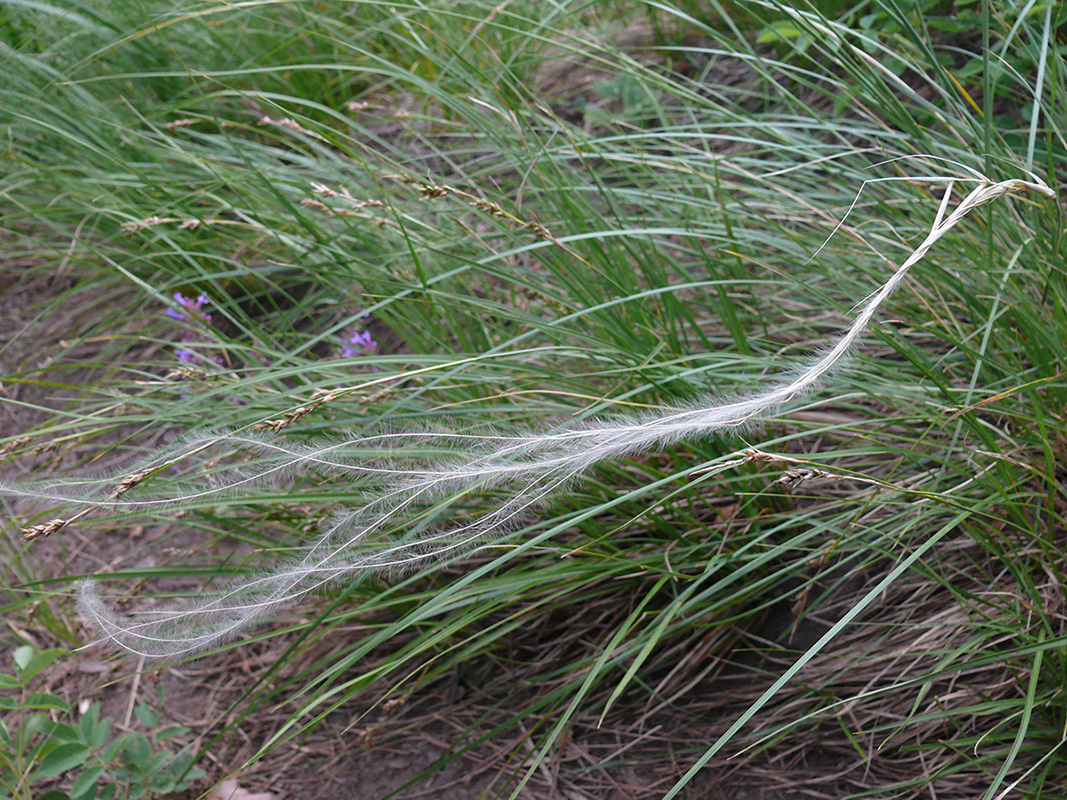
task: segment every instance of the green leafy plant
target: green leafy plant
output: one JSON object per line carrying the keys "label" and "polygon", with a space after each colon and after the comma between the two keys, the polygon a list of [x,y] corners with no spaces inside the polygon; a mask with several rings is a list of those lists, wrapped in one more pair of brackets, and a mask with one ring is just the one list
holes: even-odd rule
{"label": "green leafy plant", "polygon": [[[162,748],[168,740],[188,731],[179,725],[159,729],[161,717],[142,704],[134,709],[139,720],[153,731],[150,737],[133,731],[111,739],[112,719],[100,716],[99,703],[90,704],[77,719],[66,700],[48,693],[29,691],[30,685],[43,668],[69,653],[60,649],[37,650],[27,645],[13,650],[14,674],[0,674],[0,705],[10,723],[0,719],[0,797],[21,800],[103,800],[160,797],[186,790],[191,782],[205,776],[195,765],[195,755],[186,750],[174,753]],[[67,788],[41,791],[41,784],[65,784]]]}

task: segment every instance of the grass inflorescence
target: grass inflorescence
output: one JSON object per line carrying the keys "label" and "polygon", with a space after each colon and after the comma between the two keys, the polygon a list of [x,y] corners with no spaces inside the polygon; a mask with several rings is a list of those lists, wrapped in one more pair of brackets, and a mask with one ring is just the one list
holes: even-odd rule
{"label": "grass inflorescence", "polygon": [[[462,729],[432,761],[444,773],[457,758],[486,764],[486,794],[517,797],[532,782],[593,794],[675,797],[739,778],[841,796],[1038,797],[1062,784],[1064,603],[1065,301],[1061,251],[1064,91],[1063,21],[1050,5],[984,2],[984,14],[927,3],[821,4],[623,4],[609,12],[570,3],[300,3],[67,4],[9,4],[0,23],[3,231],[10,292],[37,291],[40,303],[13,322],[3,345],[8,509],[6,613],[71,646],[104,635],[145,657],[210,652],[201,665],[270,651],[239,696],[199,730],[220,772],[251,775],[348,708],[367,732],[378,707],[420,709],[458,673],[470,696],[437,709]],[[285,712],[238,757],[219,750],[223,735],[281,707]],[[91,574],[80,622],[68,597]]]}

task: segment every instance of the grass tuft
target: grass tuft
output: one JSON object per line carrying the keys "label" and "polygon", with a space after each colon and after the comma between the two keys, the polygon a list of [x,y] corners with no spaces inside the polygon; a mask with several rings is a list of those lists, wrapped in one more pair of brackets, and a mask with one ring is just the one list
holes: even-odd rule
{"label": "grass tuft", "polygon": [[[834,3],[625,3],[610,9],[567,3],[140,3],[7,2],[0,18],[4,290],[12,311],[1,340],[5,529],[3,609],[21,643],[75,645],[90,639],[68,596],[89,575],[100,576],[82,607],[119,641],[149,656],[211,650],[205,661],[141,673],[92,649],[70,656],[147,680],[194,674],[220,700],[189,739],[216,774],[274,786],[301,742],[396,735],[448,720],[426,772],[442,777],[467,764],[487,797],[555,792],[673,798],[753,785],[840,797],[1040,797],[1062,785],[1064,600],[1065,304],[1061,201],[1065,161],[1063,21],[1048,4]],[[435,778],[416,771],[376,787],[383,796]],[[70,682],[72,707],[109,690]],[[222,688],[242,663],[242,687]],[[233,638],[254,617],[262,627]]]}

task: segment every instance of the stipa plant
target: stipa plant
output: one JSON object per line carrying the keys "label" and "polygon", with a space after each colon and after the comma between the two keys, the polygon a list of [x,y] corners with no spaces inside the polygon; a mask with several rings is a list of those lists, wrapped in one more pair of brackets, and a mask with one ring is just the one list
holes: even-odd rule
{"label": "stipa plant", "polygon": [[[260,753],[300,735],[380,688],[399,700],[454,671],[506,710],[498,729],[522,733],[505,756],[528,773],[612,777],[613,752],[569,770],[567,741],[592,749],[604,727],[633,735],[633,755],[663,714],[696,704],[690,765],[704,752],[717,775],[736,748],[864,751],[849,787],[871,792],[909,775],[940,794],[957,770],[986,791],[1001,770],[1037,768],[1056,727],[1057,574],[1063,576],[1057,508],[1064,297],[1050,204],[993,203],[940,239],[919,280],[897,286],[893,325],[879,326],[826,393],[788,397],[819,356],[782,379],[780,371],[848,325],[848,305],[883,283],[930,232],[928,183],[885,182],[857,202],[852,226],[807,264],[877,160],[923,151],[977,167],[996,185],[1017,161],[1059,187],[1063,63],[1037,19],[1054,8],[1020,3],[994,36],[1024,44],[1046,72],[1011,79],[1031,106],[1005,109],[994,85],[975,87],[944,56],[963,46],[987,62],[973,35],[935,50],[898,4],[877,4],[901,23],[886,34],[769,2],[747,6],[781,20],[774,52],[748,43],[762,32],[656,3],[657,39],[622,51],[590,43],[589,18],[564,2],[546,20],[538,3],[329,4],[283,1],[232,8],[198,3],[114,42],[94,28],[82,58],[72,33],[47,53],[65,79],[42,86],[40,59],[9,60],[3,107],[22,111],[5,131],[17,169],[0,188],[21,211],[8,232],[99,286],[125,281],[136,297],[120,306],[125,319],[141,320],[149,358],[114,358],[128,379],[119,387],[85,390],[78,405],[7,442],[16,454],[56,445],[55,467],[109,457],[160,430],[224,428],[164,449],[171,457],[51,493],[115,513],[113,531],[68,525],[73,513],[37,530],[64,530],[24,558],[75,543],[121,542],[131,511],[271,553],[307,522],[307,509],[379,501],[352,531],[257,576],[203,548],[203,566],[107,566],[121,582],[162,574],[188,587],[235,571],[249,606],[205,629],[192,617],[136,616],[130,636],[211,637],[357,562],[368,568],[402,557],[426,570],[395,582],[340,580],[318,595],[317,616],[196,666],[205,670],[266,646],[279,655],[250,691],[256,702],[301,704]],[[831,623],[832,637],[778,656],[765,673],[729,663],[746,632],[785,614]],[[686,439],[681,427],[702,418],[688,399],[713,388],[738,391],[733,418],[720,397],[704,411],[727,425],[720,437]],[[785,402],[751,454],[735,448],[760,423],[738,407]],[[5,390],[62,381],[62,359],[42,373],[35,362],[4,378]],[[466,564],[436,565],[419,541],[434,535]],[[933,599],[909,616],[908,587],[941,580]],[[715,705],[733,669],[756,688]],[[14,607],[19,614],[59,584],[34,583]],[[890,629],[884,651],[863,659],[862,638]],[[954,636],[927,610],[949,596]],[[180,65],[159,76],[147,56],[171,51]],[[86,349],[115,332],[101,323],[84,335]],[[529,420],[552,420],[549,429],[514,438]],[[246,31],[286,44],[247,47]],[[558,484],[560,502],[532,513]],[[129,641],[148,653],[172,645]]]}
{"label": "stipa plant", "polygon": [[[64,481],[41,487],[0,486],[7,495],[90,504],[76,515],[26,529],[28,538],[52,534],[96,507],[128,510],[161,504],[190,504],[248,489],[264,480],[277,479],[301,467],[337,476],[369,479],[384,485],[375,493],[367,493],[363,507],[334,516],[317,542],[302,557],[187,606],[152,609],[147,622],[125,619],[108,612],[89,583],[82,591],[82,606],[110,641],[139,656],[172,659],[195,654],[233,638],[253,622],[308,593],[333,582],[375,573],[394,575],[432,561],[460,555],[491,542],[512,527],[520,516],[540,507],[593,466],[608,459],[629,456],[691,438],[752,428],[813,389],[853,351],[881,303],[890,296],[913,266],[973,209],[1007,194],[1033,191],[1050,198],[1056,195],[1035,175],[1028,181],[1016,179],[996,183],[975,175],[978,185],[947,215],[954,184],[950,179],[935,220],[926,238],[862,307],[848,331],[812,363],[760,393],[735,399],[714,399],[642,417],[586,422],[565,431],[508,436],[430,433],[405,433],[364,436],[328,444],[294,444],[260,435],[229,433],[195,437],[178,449],[146,462],[121,479]],[[171,497],[151,498],[136,490],[162,469],[210,450],[235,451],[258,455],[253,465],[236,464],[235,474],[215,473],[210,484]],[[493,510],[459,522],[437,522],[453,501],[469,493],[505,487],[504,500]],[[406,446],[427,442],[450,453],[447,459],[415,468],[395,466],[391,461]],[[718,469],[760,458],[754,451]]]}

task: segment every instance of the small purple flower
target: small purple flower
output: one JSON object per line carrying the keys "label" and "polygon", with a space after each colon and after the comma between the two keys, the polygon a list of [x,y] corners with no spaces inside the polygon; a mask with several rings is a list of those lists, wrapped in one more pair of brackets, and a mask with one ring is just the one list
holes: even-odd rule
{"label": "small purple flower", "polygon": [[[198,367],[202,366],[225,367],[226,363],[223,357],[218,354],[205,355],[198,352],[197,345],[212,345],[215,341],[208,331],[212,316],[204,310],[211,304],[208,295],[201,294],[195,298],[188,298],[179,292],[173,295],[173,305],[165,310],[167,316],[182,325],[178,338],[181,344],[187,346],[177,347],[174,352],[180,363]],[[238,404],[245,405],[248,401],[239,396],[230,396],[229,401]],[[179,396],[184,400],[189,399],[189,393],[181,390]]]}
{"label": "small purple flower", "polygon": [[182,293],[176,293],[173,297],[175,305],[166,310],[166,314],[173,319],[180,322],[199,321],[208,324],[211,320],[211,316],[203,311],[204,306],[209,304],[209,299],[205,294],[201,294],[194,299],[185,297]]}
{"label": "small purple flower", "polygon": [[[354,322],[351,326],[341,333],[341,358],[351,358],[374,355],[380,353],[380,346],[369,331],[359,322]],[[368,318],[370,314],[365,311],[352,313],[352,311],[345,309],[345,314],[351,314],[361,320]],[[380,371],[378,367],[372,366],[374,372]]]}
{"label": "small purple flower", "polygon": [[372,337],[369,331],[363,330],[354,333],[344,338],[342,352],[343,357],[351,357],[376,354],[379,349],[379,345]]}
{"label": "small purple flower", "polygon": [[[210,303],[208,296],[202,293],[195,298],[187,297],[180,293],[175,293],[173,297],[174,304],[165,311],[167,316],[183,325],[179,337],[180,342],[186,345],[207,344],[212,341],[204,329],[211,323],[211,315],[204,310]],[[195,365],[211,363],[219,365],[224,363],[219,355],[203,356],[192,347],[183,347],[174,351],[180,362]]]}

